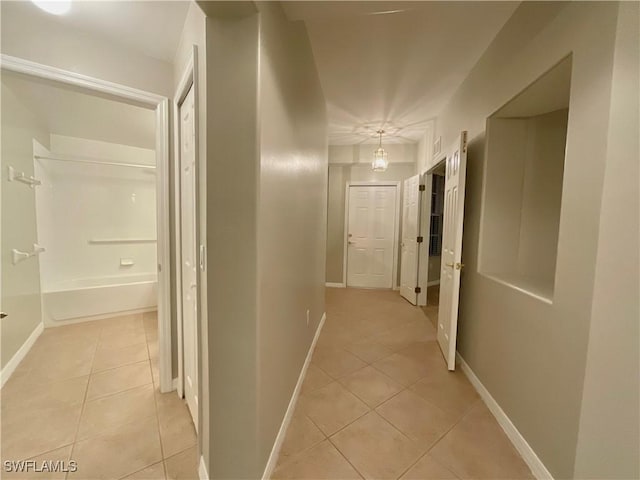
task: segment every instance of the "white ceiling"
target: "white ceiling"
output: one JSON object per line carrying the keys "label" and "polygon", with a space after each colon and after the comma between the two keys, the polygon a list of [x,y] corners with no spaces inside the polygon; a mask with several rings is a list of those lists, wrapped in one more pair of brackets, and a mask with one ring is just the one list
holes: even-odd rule
{"label": "white ceiling", "polygon": [[282,2],[289,20],[303,20],[306,24],[328,107],[330,144],[374,143],[375,131],[383,127],[387,133],[383,142],[414,142],[421,139],[428,123],[436,117],[520,2],[501,1],[493,2],[407,2],[397,1],[347,2],[304,1],[300,2]]}
{"label": "white ceiling", "polygon": [[68,87],[3,71],[2,81],[35,116],[50,133],[134,146],[144,148],[155,149],[155,111],[84,93]]}
{"label": "white ceiling", "polygon": [[493,114],[492,117],[504,118],[513,117],[530,117],[568,108],[570,99],[571,72],[572,64],[571,57],[567,57],[554,67],[540,77],[523,91]]}
{"label": "white ceiling", "polygon": [[59,16],[46,13],[27,0],[2,2],[3,13],[10,10],[27,18],[31,16],[42,16],[77,30],[83,31],[151,57],[165,61],[173,61],[189,5],[188,1],[183,0],[165,1],[154,0],[150,1],[112,0],[108,1],[74,0],[68,13]]}

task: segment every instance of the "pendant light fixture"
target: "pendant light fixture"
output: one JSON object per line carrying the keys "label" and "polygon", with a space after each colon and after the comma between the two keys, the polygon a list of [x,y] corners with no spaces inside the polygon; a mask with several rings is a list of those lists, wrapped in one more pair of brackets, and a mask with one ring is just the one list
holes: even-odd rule
{"label": "pendant light fixture", "polygon": [[384,130],[378,130],[377,133],[379,136],[379,144],[378,148],[374,152],[374,157],[372,163],[372,170],[375,172],[383,172],[387,170],[388,164],[388,155],[386,151],[382,147],[382,135],[385,133]]}

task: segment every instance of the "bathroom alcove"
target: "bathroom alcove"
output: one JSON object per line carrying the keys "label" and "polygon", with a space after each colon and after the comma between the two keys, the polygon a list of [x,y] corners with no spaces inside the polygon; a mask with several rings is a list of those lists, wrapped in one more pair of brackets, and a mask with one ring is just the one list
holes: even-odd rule
{"label": "bathroom alcove", "polygon": [[487,119],[486,155],[482,223],[479,263],[479,273],[550,303],[553,298],[560,216],[569,106],[571,74],[571,57],[567,57],[506,104]]}

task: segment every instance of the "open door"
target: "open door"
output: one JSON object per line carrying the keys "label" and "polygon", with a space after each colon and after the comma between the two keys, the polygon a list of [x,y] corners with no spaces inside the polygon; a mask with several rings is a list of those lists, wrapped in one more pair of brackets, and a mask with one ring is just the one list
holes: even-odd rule
{"label": "open door", "polygon": [[401,272],[400,292],[403,297],[408,300],[411,304],[416,305],[420,291],[418,281],[419,259],[419,243],[423,240],[419,235],[419,231],[421,196],[421,188],[420,181],[421,175],[416,175],[404,181],[403,202],[402,231],[401,254]]}
{"label": "open door", "polygon": [[196,242],[196,198],[195,194],[196,184],[194,96],[194,87],[192,86],[180,107],[180,188],[181,196],[180,200],[181,250],[181,263],[182,283],[181,287],[182,303],[182,340],[184,395],[196,427],[198,423],[198,366],[197,362],[198,348],[197,326],[198,304],[198,266]]}
{"label": "open door", "polygon": [[446,158],[444,216],[440,289],[440,299],[438,315],[438,326],[437,339],[446,360],[449,370],[455,370],[455,364],[457,327],[459,299],[460,278],[463,265],[461,261],[465,188],[467,137],[467,132],[462,132],[458,140],[449,150]]}

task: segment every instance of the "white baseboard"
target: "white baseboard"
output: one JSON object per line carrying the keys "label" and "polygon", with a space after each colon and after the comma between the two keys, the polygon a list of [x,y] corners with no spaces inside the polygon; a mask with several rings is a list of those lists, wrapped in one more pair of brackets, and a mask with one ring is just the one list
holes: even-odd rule
{"label": "white baseboard", "polygon": [[198,472],[199,480],[209,480],[209,476],[206,467],[203,456],[200,456],[200,458],[198,468]]}
{"label": "white baseboard", "polygon": [[346,286],[344,283],[326,282],[325,285],[326,287],[335,288],[346,288]]}
{"label": "white baseboard", "polygon": [[19,349],[7,363],[0,373],[0,388],[3,387],[20,363],[25,357],[43,331],[44,329],[44,323],[40,322]]}
{"label": "white baseboard", "polygon": [[427,287],[438,285],[440,284],[440,280],[438,279],[439,280],[434,280],[430,282],[427,283]]}
{"label": "white baseboard", "polygon": [[326,318],[326,313],[324,313],[318,326],[313,340],[302,368],[296,385],[275,441],[270,455],[261,479],[266,480],[270,479],[277,462],[281,447],[286,435],[286,433],[294,413],[296,405],[300,392],[303,383],[318,339]]}
{"label": "white baseboard", "polygon": [[174,390],[178,390],[178,388],[179,378],[177,377],[172,379],[172,389]]}
{"label": "white baseboard", "polygon": [[541,480],[553,480],[553,477],[531,447],[493,397],[457,351],[456,356],[460,367],[485,403],[500,425],[509,439],[528,465],[536,479]]}

